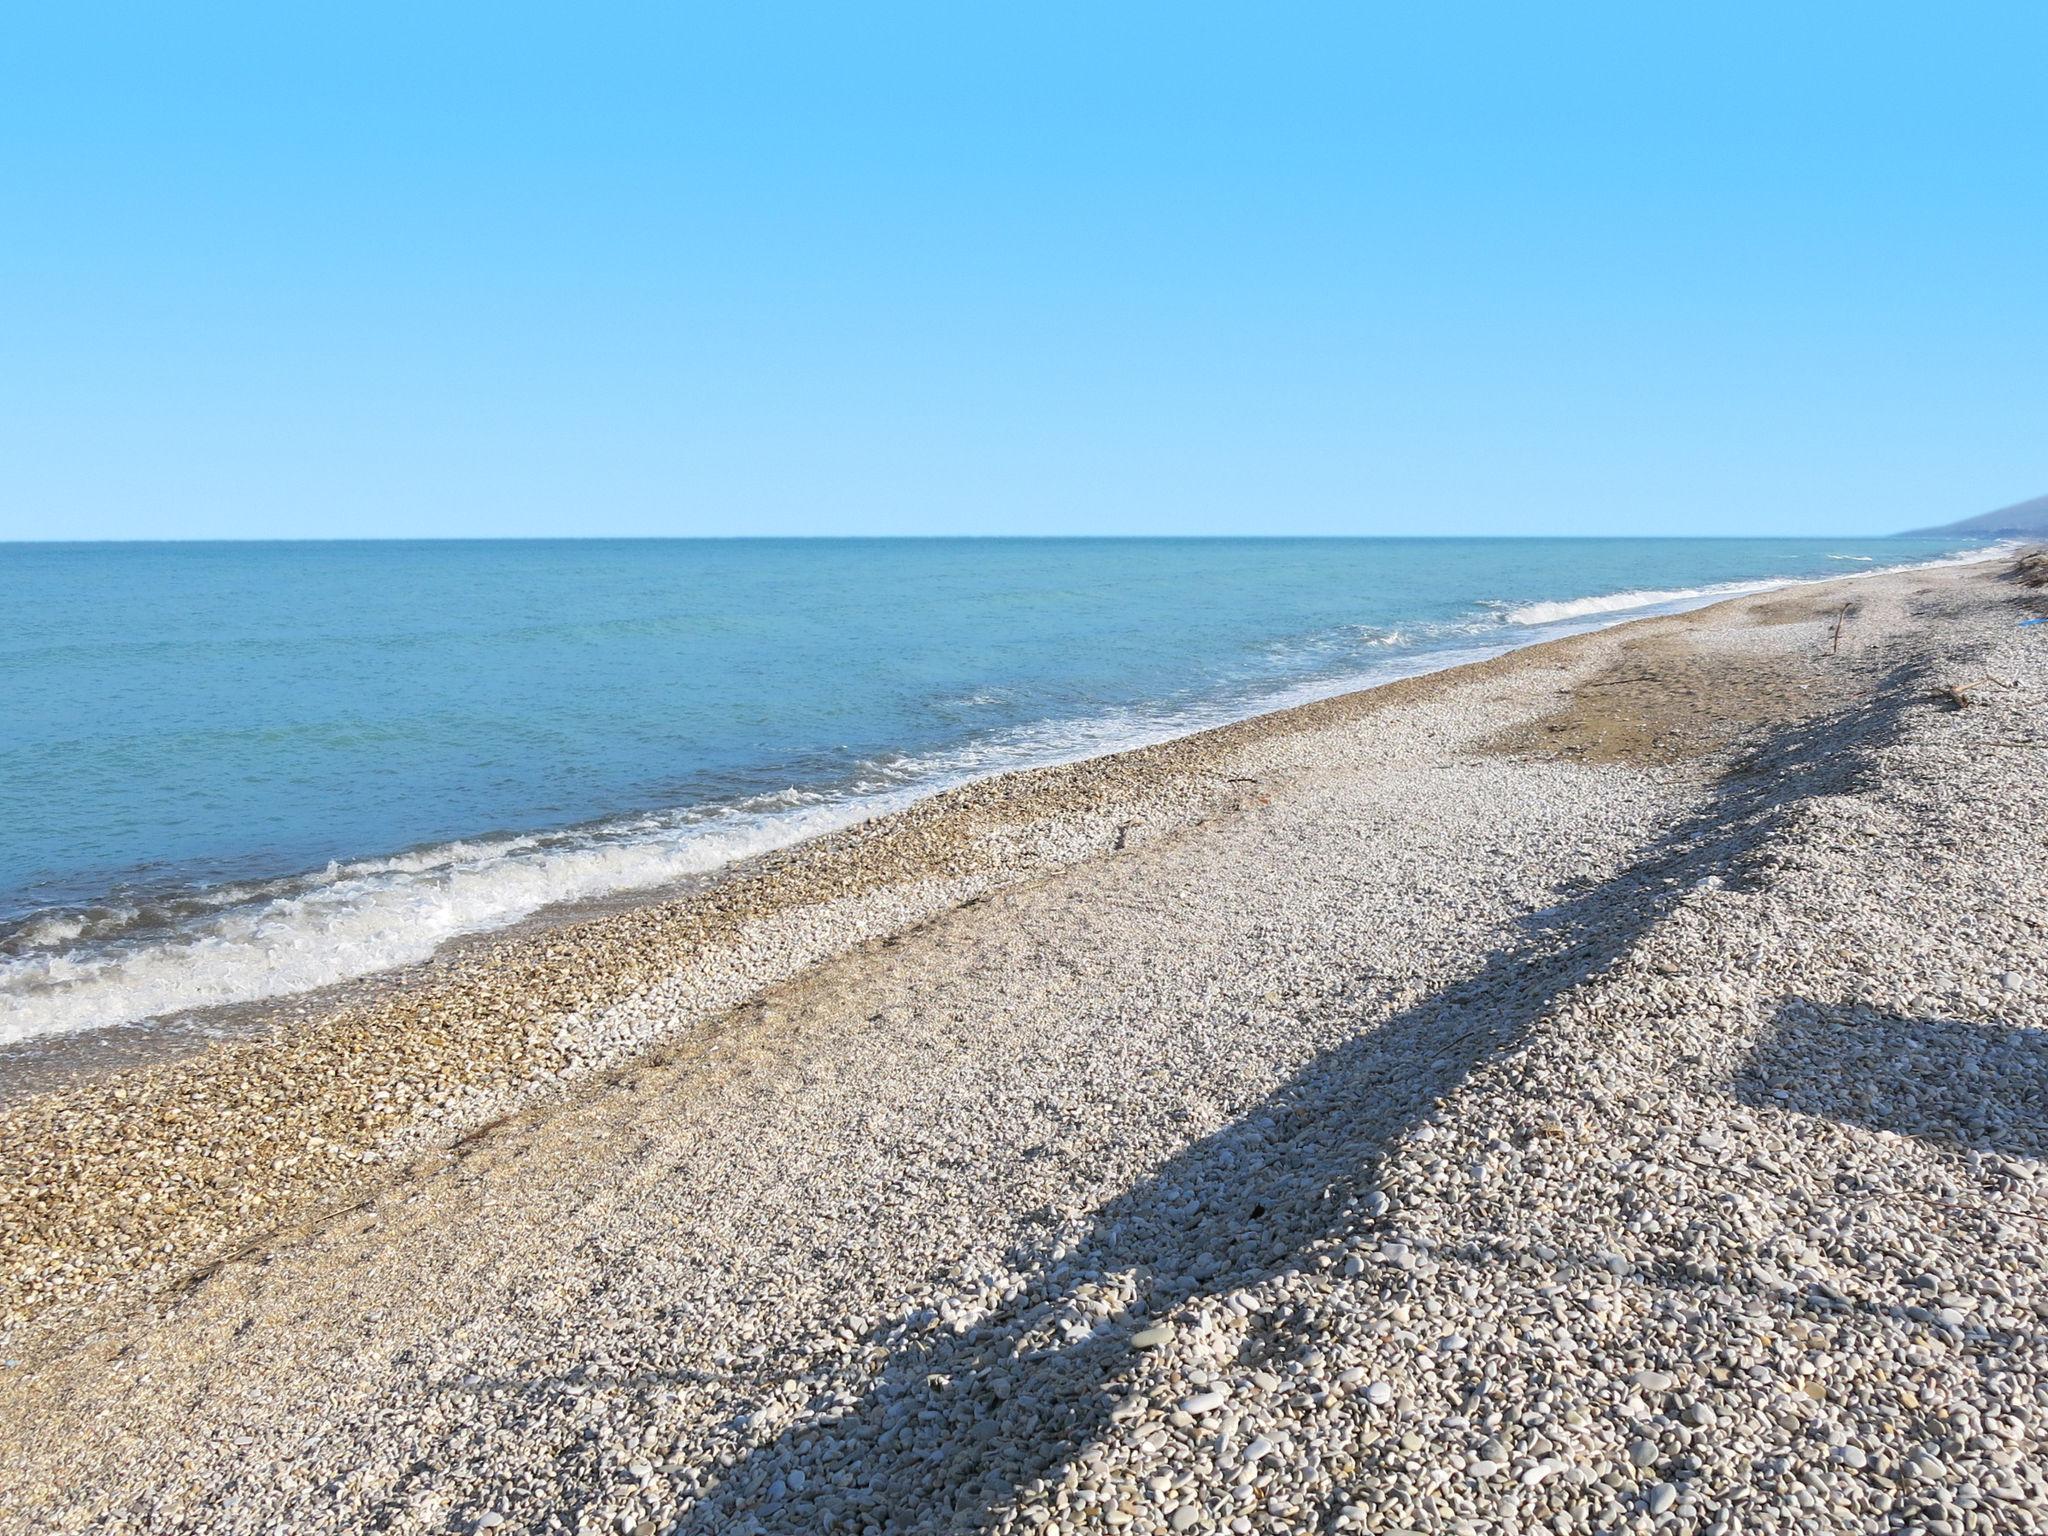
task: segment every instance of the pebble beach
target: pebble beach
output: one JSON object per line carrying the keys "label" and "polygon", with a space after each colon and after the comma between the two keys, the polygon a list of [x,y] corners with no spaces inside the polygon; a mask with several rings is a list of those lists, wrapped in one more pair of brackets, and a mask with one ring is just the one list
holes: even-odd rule
{"label": "pebble beach", "polygon": [[1803,585],[1587,634],[1112,757],[984,780],[744,866],[700,891],[466,949],[249,1037],[0,1105],[0,1530],[31,1532],[1233,1532],[2008,1532],[2048,1525],[2048,675],[2048,574],[2039,555]]}

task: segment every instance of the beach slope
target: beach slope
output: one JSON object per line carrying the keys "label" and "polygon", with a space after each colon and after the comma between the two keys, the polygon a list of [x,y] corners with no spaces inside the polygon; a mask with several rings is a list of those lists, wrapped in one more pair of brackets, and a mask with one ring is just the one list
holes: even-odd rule
{"label": "beach slope", "polygon": [[7,1111],[11,1196],[0,1239],[13,1323],[0,1376],[0,1525],[11,1530],[749,1532],[753,1531],[2038,1530],[2048,1521],[2048,930],[2048,629],[2019,625],[2048,606],[2004,561],[1800,587],[1636,623],[1116,758],[987,783],[753,869],[717,894],[520,941],[290,1036],[33,1098]]}

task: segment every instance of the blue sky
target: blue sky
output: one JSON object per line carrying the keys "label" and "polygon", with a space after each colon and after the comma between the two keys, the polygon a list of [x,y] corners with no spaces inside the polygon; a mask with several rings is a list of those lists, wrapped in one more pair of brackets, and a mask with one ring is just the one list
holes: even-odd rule
{"label": "blue sky", "polygon": [[1858,532],[1959,517],[2048,490],[2048,9],[2037,5],[651,6],[99,6],[13,7],[0,35],[0,537],[841,533]]}

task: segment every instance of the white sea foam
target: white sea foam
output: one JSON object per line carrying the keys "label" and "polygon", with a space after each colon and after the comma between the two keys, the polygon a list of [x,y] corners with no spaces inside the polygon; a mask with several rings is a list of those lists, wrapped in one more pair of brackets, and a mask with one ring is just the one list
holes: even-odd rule
{"label": "white sea foam", "polygon": [[[770,812],[730,813],[679,826],[618,827],[585,839],[533,837],[453,844],[329,868],[290,883],[288,893],[217,908],[167,936],[134,943],[34,949],[0,962],[0,1043],[128,1023],[172,1013],[287,995],[425,960],[450,938],[506,926],[550,906],[667,885],[862,819],[908,798],[884,796]],[[71,925],[45,924],[34,937],[61,944]]]}
{"label": "white sea foam", "polygon": [[1794,584],[1790,579],[1735,582],[1692,588],[1639,590],[1520,605],[1502,612],[1504,622],[1526,626],[1541,626],[1594,616],[1629,613],[1670,605],[1711,602],[1722,598],[1760,592]]}
{"label": "white sea foam", "polygon": [[[652,814],[593,828],[453,843],[341,864],[285,880],[219,886],[159,902],[111,905],[87,914],[48,913],[15,931],[0,958],[0,1044],[143,1021],[165,1015],[284,996],[426,960],[450,939],[507,926],[550,907],[667,886],[906,805],[921,796],[988,774],[1077,760],[1161,741],[1236,719],[1490,656],[1559,631],[1599,628],[1651,610],[1694,607],[1728,596],[1803,584],[1774,580],[1618,593],[1520,605],[1487,617],[1410,629],[1429,638],[1408,654],[1258,692],[1164,708],[1024,724],[938,752],[871,762],[855,782],[834,795],[798,786],[729,807]],[[2013,546],[1999,545],[1921,563],[1933,567],[1987,558]],[[1348,645],[1399,646],[1401,634],[1359,630]]]}
{"label": "white sea foam", "polygon": [[[1878,567],[1866,571],[1811,578],[1779,578],[1728,582],[1688,588],[1633,590],[1554,601],[1532,602],[1503,610],[1500,616],[1505,623],[1529,627],[1545,626],[1593,617],[1638,614],[1654,609],[1702,606],[1731,597],[1783,589],[1826,580],[1847,580],[1901,570],[1933,568],[1993,558],[2018,547],[2014,544],[1997,544],[1931,560]],[[1870,560],[1862,556],[1828,556],[1832,559]]]}

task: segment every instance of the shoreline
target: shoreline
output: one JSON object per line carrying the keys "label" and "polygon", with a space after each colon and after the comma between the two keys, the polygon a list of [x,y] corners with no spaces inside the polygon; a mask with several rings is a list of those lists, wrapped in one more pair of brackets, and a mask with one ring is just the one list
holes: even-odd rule
{"label": "shoreline", "polygon": [[[991,893],[1246,810],[1262,798],[1255,754],[1268,743],[1345,729],[1372,715],[1499,680],[1580,667],[1591,653],[1674,632],[1740,605],[1805,612],[1838,588],[1988,570],[1997,559],[1795,582],[1597,627],[1102,756],[990,775],[924,797],[898,811],[746,859],[676,897],[624,898],[604,916],[563,922],[536,916],[512,929],[470,936],[429,962],[244,1009],[249,1033],[0,1102],[0,1162],[15,1185],[39,1191],[36,1201],[0,1204],[0,1318],[25,1319],[47,1306],[146,1291],[379,1188],[388,1169],[575,1091],[837,956],[899,935]],[[1688,740],[1686,721],[1666,721],[1668,741],[1610,732],[1604,722],[1631,708],[1659,710],[1621,678],[1602,685],[1601,722],[1570,748],[1591,761],[1700,759],[1774,712],[1769,697],[1722,698],[1704,739]],[[1556,752],[1549,734],[1497,742],[1503,752]],[[91,1240],[88,1220],[112,1205],[114,1228]]]}
{"label": "shoreline", "polygon": [[[225,1164],[182,1228],[135,1202],[161,1110],[181,1109],[186,1143],[291,1115],[273,1076],[236,1071],[212,1125],[190,1097],[133,1094],[111,1180],[75,1179],[54,1218],[86,1236],[106,1213],[174,1240],[155,1294],[74,1269],[70,1302],[12,1330],[0,1386],[0,1527],[148,1524],[154,1530],[889,1530],[1093,1528],[1164,1530],[1525,1529],[1563,1513],[1651,1530],[1741,1506],[1746,1529],[1797,1512],[1778,1476],[1861,1519],[1927,1520],[1930,1489],[2018,1515],[2040,1506],[2048,1364],[2038,1348],[2044,1035],[2043,786],[2027,755],[1984,745],[2039,738],[2048,663],[2013,619],[2043,604],[1995,568],[1969,567],[1747,598],[1609,628],[1111,760],[1006,784],[797,861],[841,904],[805,928],[791,870],[764,871],[756,909],[719,908],[736,943],[779,935],[787,976],[524,1111],[398,1168],[356,1165],[345,1202],[258,1160]],[[618,1042],[689,1013],[682,994],[653,987],[610,1019]],[[411,1026],[455,1052],[473,1023],[446,997]],[[706,929],[676,916],[629,956],[646,966]],[[80,1170],[99,1133],[82,1103],[59,1125]],[[535,945],[556,966],[598,957],[557,935]],[[482,1038],[528,1037],[507,1001]],[[0,1117],[8,1156],[28,1147],[19,1111]]]}
{"label": "shoreline", "polygon": [[[1352,676],[1303,681],[1234,704],[1204,725],[1147,730],[1108,750],[1083,749],[924,785],[854,797],[841,807],[854,818],[820,832],[793,831],[789,840],[660,885],[630,887],[550,903],[502,925],[457,932],[428,955],[301,990],[181,1009],[95,1028],[59,1030],[0,1043],[0,1104],[115,1070],[186,1056],[214,1041],[261,1038],[325,1012],[373,1001],[383,988],[400,989],[428,982],[455,960],[476,950],[633,908],[684,899],[791,849],[866,824],[986,779],[1068,768],[1207,734],[1265,716],[1625,624],[1686,613],[1736,598],[1909,572],[1961,567],[2005,557],[2017,547],[2007,542],[1902,565],[1847,570],[1832,576],[1757,577],[1667,592],[1642,590],[1524,605],[1500,618],[1550,632],[1542,638],[1497,642],[1480,633]],[[451,845],[430,843],[367,858],[372,862],[398,860]],[[310,878],[302,872],[256,882],[270,884]],[[576,832],[573,827],[541,830],[548,837]]]}

